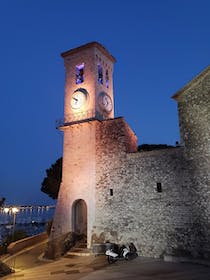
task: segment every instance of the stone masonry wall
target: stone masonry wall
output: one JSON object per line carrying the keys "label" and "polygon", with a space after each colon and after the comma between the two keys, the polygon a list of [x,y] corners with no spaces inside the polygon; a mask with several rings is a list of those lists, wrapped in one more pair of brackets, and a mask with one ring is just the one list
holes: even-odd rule
{"label": "stone masonry wall", "polygon": [[95,139],[96,129],[98,121],[93,121],[89,122],[80,123],[70,126],[64,127],[64,137],[62,177],[62,182],[60,188],[51,234],[51,239],[66,234],[75,230],[74,212],[74,203],[82,199],[86,203],[88,211],[87,216],[88,223],[87,228],[87,245],[90,246],[90,234],[95,215],[95,175],[96,171],[95,164],[96,163],[95,156]]}
{"label": "stone masonry wall", "polygon": [[209,159],[210,153],[210,131],[209,127],[210,119],[210,66],[209,71],[205,74],[203,78],[198,81],[193,85],[185,90],[179,95],[177,99],[178,103],[179,119],[179,123],[181,136],[181,141],[185,148],[188,158],[195,159],[200,159],[201,163],[206,164],[207,159]]}
{"label": "stone masonry wall", "polygon": [[[129,151],[132,153],[127,153],[126,146],[129,141],[129,134],[123,132],[127,131],[121,119],[109,120],[109,125],[101,125],[100,130],[97,134],[99,138],[96,142],[96,157],[97,161],[96,180],[96,217],[92,235],[92,243],[110,242],[123,243],[133,242],[138,248],[144,256],[160,257],[162,254],[189,255],[196,257],[199,253],[197,248],[199,239],[199,230],[195,231],[194,210],[194,206],[196,198],[193,188],[194,181],[192,180],[190,163],[184,157],[183,148],[176,148],[167,150],[139,153],[135,152],[135,147]],[[162,188],[162,192],[157,192],[157,183],[161,183]],[[113,195],[111,195],[110,189],[112,189]],[[131,138],[135,136],[131,133]]]}
{"label": "stone masonry wall", "polygon": [[182,90],[176,98],[178,102],[179,120],[182,144],[184,146],[185,156],[190,160],[191,176],[193,183],[193,192],[195,197],[195,201],[193,209],[194,215],[193,231],[198,233],[200,237],[198,241],[198,251],[203,253],[204,258],[210,257],[210,239],[209,235],[210,223],[210,67],[208,67],[196,78],[187,86]]}

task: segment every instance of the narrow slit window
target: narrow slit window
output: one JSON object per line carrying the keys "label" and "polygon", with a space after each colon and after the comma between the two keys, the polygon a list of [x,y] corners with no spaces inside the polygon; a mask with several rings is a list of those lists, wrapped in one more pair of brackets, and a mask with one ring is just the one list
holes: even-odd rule
{"label": "narrow slit window", "polygon": [[109,77],[108,70],[106,70],[106,78],[105,76],[106,80],[106,88],[109,88]]}
{"label": "narrow slit window", "polygon": [[160,192],[158,193],[162,192],[162,185],[159,181],[157,184],[157,192]]}
{"label": "narrow slit window", "polygon": [[77,65],[76,68],[76,84],[79,84],[84,82],[84,63],[80,65]]}
{"label": "narrow slit window", "polygon": [[113,196],[113,189],[110,189],[110,196]]}
{"label": "narrow slit window", "polygon": [[98,65],[98,82],[101,84],[103,84],[103,69],[101,65]]}

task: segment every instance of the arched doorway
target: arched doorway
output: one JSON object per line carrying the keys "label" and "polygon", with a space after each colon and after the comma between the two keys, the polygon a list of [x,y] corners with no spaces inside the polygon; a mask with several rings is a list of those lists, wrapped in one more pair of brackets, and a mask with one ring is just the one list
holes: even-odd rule
{"label": "arched doorway", "polygon": [[85,234],[83,235],[87,236],[87,206],[84,200],[80,199],[74,202],[72,207],[73,221],[73,231],[80,234]]}

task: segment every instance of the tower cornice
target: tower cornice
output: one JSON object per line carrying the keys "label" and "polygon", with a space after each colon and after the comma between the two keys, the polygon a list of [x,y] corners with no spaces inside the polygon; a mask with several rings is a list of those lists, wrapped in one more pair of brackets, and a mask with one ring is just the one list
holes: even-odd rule
{"label": "tower cornice", "polygon": [[116,60],[106,49],[106,48],[99,43],[95,41],[94,42],[90,42],[81,46],[71,49],[65,52],[61,53],[61,55],[64,59],[67,56],[71,55],[78,52],[79,51],[94,47],[97,48],[106,56],[114,63],[116,62]]}

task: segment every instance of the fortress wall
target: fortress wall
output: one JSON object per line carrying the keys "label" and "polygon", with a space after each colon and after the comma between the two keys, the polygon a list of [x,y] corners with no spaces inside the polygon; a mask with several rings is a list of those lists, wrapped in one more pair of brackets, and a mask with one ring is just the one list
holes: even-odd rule
{"label": "fortress wall", "polygon": [[194,187],[194,191],[196,198],[193,208],[194,210],[194,219],[195,221],[193,231],[198,232],[200,237],[198,241],[199,251],[204,251],[204,257],[210,257],[210,239],[209,235],[210,223],[210,71],[210,67],[207,67],[204,71],[180,91],[180,92],[174,96],[178,103],[179,119],[180,132],[181,136],[181,141],[184,148],[185,156],[191,161],[191,178],[193,178]]}
{"label": "fortress wall", "polygon": [[185,147],[185,151],[188,158],[199,160],[202,167],[206,165],[208,159],[209,161],[210,151],[210,131],[209,127],[210,121],[210,73],[209,69],[207,73],[203,73],[204,77],[196,82],[196,78],[193,85],[189,88],[183,89],[176,99],[178,103],[179,118],[179,122],[181,138],[182,145]]}
{"label": "fortress wall", "polygon": [[[102,133],[96,132],[100,141],[96,141],[97,150],[96,195],[96,213],[95,222],[92,233],[92,243],[99,243],[108,242],[124,243],[133,242],[138,248],[143,256],[159,257],[164,254],[185,255],[190,255],[197,257],[200,251],[198,247],[199,231],[194,231],[196,223],[194,205],[197,199],[190,162],[184,158],[183,148],[178,148],[140,153],[136,152],[132,153],[126,153],[125,147],[129,142],[129,134],[123,132],[127,131],[126,125],[121,124],[114,119],[111,126],[105,125],[100,127]],[[161,183],[162,192],[157,192],[157,183]],[[111,195],[110,189],[112,189],[113,195]],[[133,135],[131,134],[131,143]]]}

